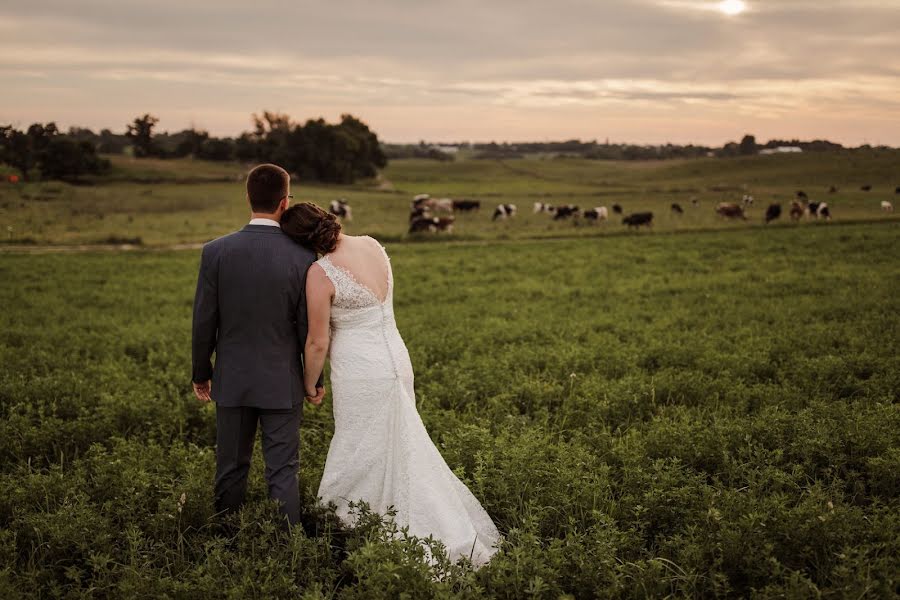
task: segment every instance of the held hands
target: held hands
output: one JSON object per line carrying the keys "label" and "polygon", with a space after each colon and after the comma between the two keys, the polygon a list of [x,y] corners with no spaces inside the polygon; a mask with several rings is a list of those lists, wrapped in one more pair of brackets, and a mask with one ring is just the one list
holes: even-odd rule
{"label": "held hands", "polygon": [[211,394],[211,381],[207,380],[207,381],[198,383],[196,382],[192,382],[193,391],[198,401],[205,403],[212,401]]}
{"label": "held hands", "polygon": [[325,388],[320,386],[315,388],[315,392],[311,395],[309,390],[306,391],[306,400],[311,404],[316,406],[320,405],[324,396],[325,392]]}

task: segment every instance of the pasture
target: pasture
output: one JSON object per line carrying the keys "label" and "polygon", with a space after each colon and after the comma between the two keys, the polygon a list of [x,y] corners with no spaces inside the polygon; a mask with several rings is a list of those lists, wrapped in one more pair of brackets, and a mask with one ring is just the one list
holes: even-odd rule
{"label": "pasture", "polygon": [[[294,200],[311,200],[323,206],[342,196],[352,205],[354,220],[346,225],[348,232],[372,234],[391,241],[407,240],[409,202],[416,193],[481,200],[482,208],[478,213],[457,213],[453,232],[442,237],[460,240],[484,240],[606,235],[623,233],[622,216],[611,214],[609,221],[591,225],[583,219],[554,222],[549,214],[532,214],[533,203],[574,204],[583,209],[620,204],[625,213],[653,211],[655,231],[691,231],[707,229],[761,227],[768,203],[782,203],[783,216],[769,227],[789,225],[788,209],[798,190],[806,192],[811,200],[828,202],[834,222],[876,221],[900,218],[881,210],[881,201],[898,201],[894,190],[900,183],[900,152],[873,150],[721,159],[653,161],[596,161],[575,159],[465,160],[449,163],[420,160],[396,160],[375,180],[344,187],[295,182]],[[159,160],[113,157],[114,174],[92,185],[74,186],[56,182],[12,185],[0,183],[0,245],[58,245],[135,243],[150,246],[202,243],[232,229],[248,214],[242,182],[247,166],[188,160]],[[739,202],[745,193],[756,199],[747,212],[748,221],[726,221],[713,212],[719,202]],[[517,204],[518,214],[510,220],[492,222],[491,217],[496,204]],[[669,208],[674,202],[684,208],[684,214],[674,214]],[[864,184],[873,186],[868,193],[860,189]]]}
{"label": "pasture", "polygon": [[[281,534],[266,496],[261,457],[255,456],[248,505],[230,531],[219,528],[212,509],[214,408],[197,404],[188,391],[190,312],[198,259],[196,250],[52,255],[0,254],[0,469],[0,597],[165,597],[440,598],[891,597],[900,586],[900,255],[898,222],[840,224],[847,214],[878,216],[876,197],[848,191],[835,205],[835,223],[791,227],[727,226],[727,230],[666,233],[682,225],[659,222],[658,233],[557,239],[559,232],[528,214],[494,231],[485,214],[457,234],[469,243],[400,244],[409,194],[419,191],[510,199],[556,197],[668,204],[677,194],[698,194],[707,205],[721,196],[707,187],[751,182],[755,159],[726,172],[713,162],[642,166],[592,165],[595,186],[502,174],[503,165],[471,162],[449,167],[486,171],[438,182],[430,163],[396,165],[385,174],[396,191],[340,190],[355,206],[351,231],[368,231],[386,240],[396,274],[396,315],[415,367],[418,408],[438,449],[494,517],[507,541],[492,563],[477,573],[455,565],[428,570],[413,539],[390,540],[390,525],[371,515],[355,532],[340,531],[314,498],[333,426],[329,402],[306,409],[301,435],[301,478],[305,529]],[[139,236],[148,244],[200,241],[240,226],[246,218],[239,185],[212,182],[142,188],[133,182],[62,190],[57,198],[33,199],[21,216],[5,191],[3,216],[36,242],[94,242],[108,235]],[[835,179],[768,169],[757,201]],[[533,168],[566,180],[583,165],[535,161]],[[326,201],[339,190],[301,187],[303,196]],[[879,188],[887,185],[886,165],[866,174]],[[605,180],[615,195],[594,197]],[[723,227],[710,218],[696,228]],[[589,230],[569,224],[565,235]],[[492,242],[499,235],[524,238]]]}

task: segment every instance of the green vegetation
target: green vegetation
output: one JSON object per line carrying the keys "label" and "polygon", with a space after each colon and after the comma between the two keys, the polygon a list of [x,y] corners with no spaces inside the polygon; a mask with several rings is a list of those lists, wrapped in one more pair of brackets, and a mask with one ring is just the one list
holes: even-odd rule
{"label": "green vegetation", "polygon": [[[212,407],[197,405],[188,387],[190,309],[198,258],[196,251],[61,255],[0,254],[0,470],[0,597],[331,597],[588,598],[735,597],[796,598],[891,597],[900,585],[900,272],[899,223],[768,228],[578,239],[388,245],[396,275],[396,315],[416,370],[417,403],[427,428],[447,461],[472,489],[507,537],[501,553],[480,571],[444,564],[430,571],[415,540],[391,540],[390,527],[371,514],[354,532],[341,531],[327,512],[315,509],[314,498],[333,426],[329,403],[306,410],[302,433],[301,479],[305,529],[279,533],[257,455],[251,475],[249,504],[228,530],[217,525],[212,506],[214,420]],[[163,186],[164,192],[124,194],[136,184],[116,184],[87,190],[67,188],[44,203],[47,221],[76,206],[103,206],[104,220],[78,216],[74,233],[46,223],[41,240],[70,241],[100,235],[87,227],[129,212],[153,243],[210,237],[243,222],[238,185]],[[496,163],[454,164],[450,168],[487,169],[471,179],[435,180],[435,164],[392,166],[387,175],[402,195],[352,187],[356,228],[397,233],[387,209],[402,211],[410,192],[457,193],[495,189],[506,197],[546,190],[588,194],[590,184],[566,181],[579,164],[522,161],[545,178],[485,180],[507,168]],[[655,187],[697,186],[705,200],[717,197],[708,186],[748,184],[778,191],[829,184],[851,189],[851,171],[819,181],[799,162],[763,182],[751,179],[763,159],[651,166],[592,165],[589,181],[605,181],[625,199]],[[502,231],[545,236],[544,225],[522,219]],[[834,219],[853,206],[871,201],[849,192]],[[888,183],[875,167],[866,174],[877,190]],[[337,189],[302,188],[321,201]],[[498,233],[473,220],[474,237]],[[6,207],[4,219],[25,210]],[[192,197],[206,202],[185,210]],[[147,235],[152,218],[162,224]]]}
{"label": "green vegetation", "polygon": [[[480,214],[458,214],[454,232],[441,238],[485,240],[572,236],[593,236],[626,231],[615,214],[609,222],[593,225],[553,222],[548,214],[532,214],[532,203],[576,204],[584,208],[621,203],[626,213],[649,210],[655,213],[655,231],[761,227],[767,204],[780,201],[785,211],[775,228],[789,223],[787,209],[797,190],[804,190],[812,200],[828,201],[835,223],[896,218],[880,211],[880,200],[894,200],[900,166],[900,151],[857,150],[753,157],[659,161],[600,161],[577,159],[463,160],[447,163],[425,160],[395,160],[375,179],[348,186],[310,184],[301,178],[292,192],[297,200],[311,200],[325,207],[333,198],[346,197],[353,207],[354,220],[346,225],[348,232],[368,233],[395,241],[407,238],[409,202],[416,193],[482,200]],[[248,168],[242,164],[189,160],[136,159],[112,156],[112,173],[92,186],[73,186],[62,183],[0,184],[0,231],[3,243],[82,244],[137,238],[149,246],[204,242],[237,228],[248,216],[242,180]],[[718,201],[739,201],[745,192],[756,197],[746,222],[725,222],[713,212]],[[517,203],[520,213],[509,222],[491,222],[492,212],[497,203]],[[686,214],[673,215],[669,205],[678,202]],[[859,190],[864,183],[874,186],[870,193]],[[829,186],[837,186],[837,193],[828,193]]]}

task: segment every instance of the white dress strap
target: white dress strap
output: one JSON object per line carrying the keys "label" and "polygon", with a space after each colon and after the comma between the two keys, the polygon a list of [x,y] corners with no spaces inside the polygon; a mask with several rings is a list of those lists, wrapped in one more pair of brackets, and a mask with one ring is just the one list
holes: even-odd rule
{"label": "white dress strap", "polygon": [[385,247],[377,240],[370,236],[366,236],[374,242],[381,251],[385,259],[385,264],[388,278],[387,283],[387,297],[390,298],[393,291],[393,276],[390,256],[388,255]]}

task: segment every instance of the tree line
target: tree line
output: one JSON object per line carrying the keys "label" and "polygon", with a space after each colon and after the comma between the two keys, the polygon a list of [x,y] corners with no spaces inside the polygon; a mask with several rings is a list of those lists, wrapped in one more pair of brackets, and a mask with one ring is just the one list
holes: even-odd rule
{"label": "tree line", "polygon": [[104,173],[110,169],[110,162],[98,155],[96,146],[92,143],[61,134],[53,122],[45,124],[35,123],[22,132],[9,125],[0,127],[0,162],[5,163],[20,171],[23,180],[28,181],[37,172],[42,177],[48,179],[77,180],[86,175],[95,175]]}
{"label": "tree line", "polygon": [[342,115],[339,123],[329,123],[320,118],[298,123],[285,114],[264,111],[261,115],[252,115],[253,129],[235,138],[217,138],[202,130],[192,128],[173,133],[154,131],[159,119],[149,113],[138,117],[128,124],[124,134],[116,134],[105,128],[98,134],[87,128],[73,127],[63,134],[54,123],[34,124],[22,131],[10,125],[0,127],[0,161],[18,169],[25,180],[35,177],[76,181],[88,175],[101,175],[110,169],[110,162],[99,155],[130,153],[137,158],[194,158],[217,161],[274,162],[305,179],[333,183],[351,183],[360,178],[372,177],[388,163],[377,135],[361,120],[349,114]]}
{"label": "tree line", "polygon": [[445,150],[466,151],[467,155],[477,159],[514,159],[536,154],[544,154],[559,158],[577,158],[601,160],[660,160],[678,158],[721,157],[748,156],[757,154],[760,150],[782,146],[795,146],[810,152],[864,149],[872,149],[867,144],[856,148],[846,148],[841,144],[823,140],[808,141],[773,139],[763,144],[757,143],[755,136],[747,133],[739,142],[730,141],[720,146],[669,143],[653,145],[601,142],[595,140],[583,141],[579,139],[542,142],[488,142],[484,143],[454,142],[437,144],[421,141],[417,144],[388,144],[384,147],[389,158],[421,158],[445,161],[454,160],[454,153]]}

